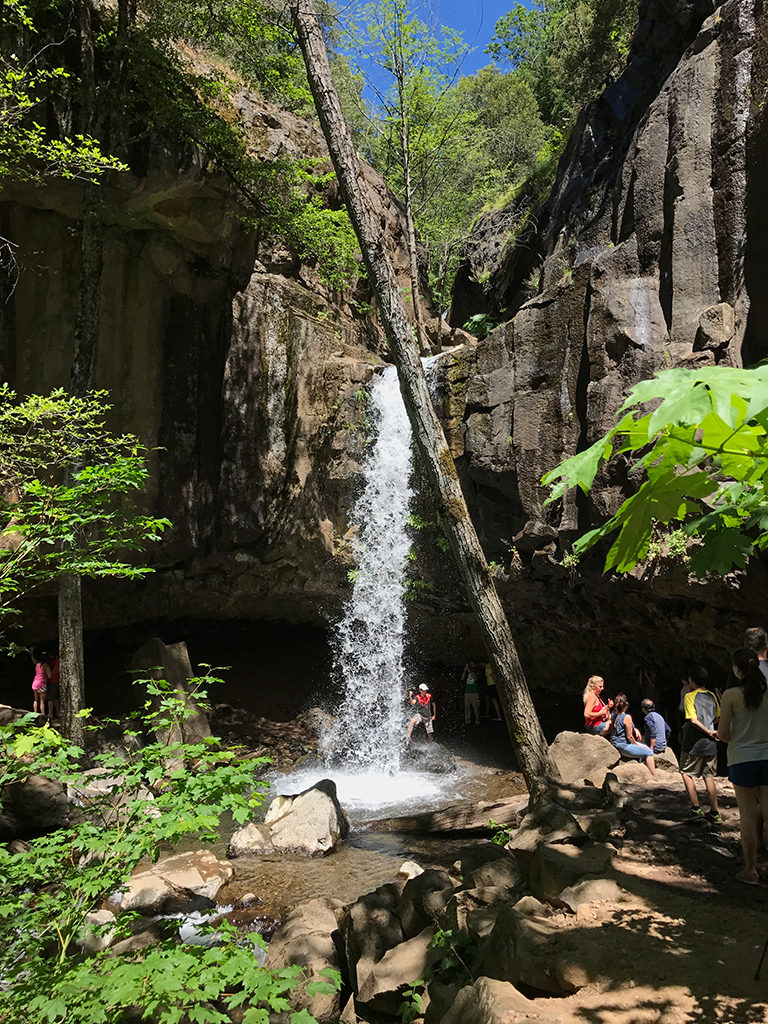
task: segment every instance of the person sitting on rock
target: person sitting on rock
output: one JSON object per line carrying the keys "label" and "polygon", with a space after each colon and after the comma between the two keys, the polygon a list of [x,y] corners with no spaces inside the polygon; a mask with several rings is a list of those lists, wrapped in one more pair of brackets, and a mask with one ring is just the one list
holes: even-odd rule
{"label": "person sitting on rock", "polygon": [[655,703],[649,699],[644,699],[641,704],[641,709],[644,716],[644,741],[651,749],[655,755],[666,751],[671,733],[671,728],[661,714],[655,710]]}
{"label": "person sitting on rock", "polygon": [[433,736],[434,728],[433,723],[436,717],[436,705],[427,684],[421,683],[416,691],[409,689],[408,694],[410,704],[416,708],[416,713],[409,719],[407,735],[410,741],[414,725],[423,725],[429,742],[433,742]]}
{"label": "person sitting on rock", "polygon": [[656,772],[653,750],[642,742],[642,737],[639,731],[635,728],[632,718],[628,713],[629,703],[627,696],[622,693],[615,698],[613,731],[610,740],[623,756],[633,759],[643,761],[652,776],[655,776]]}
{"label": "person sitting on rock", "polygon": [[611,712],[613,701],[609,699],[604,703],[600,696],[604,688],[604,680],[602,676],[594,675],[589,678],[583,694],[585,728],[587,732],[607,737],[612,727]]}

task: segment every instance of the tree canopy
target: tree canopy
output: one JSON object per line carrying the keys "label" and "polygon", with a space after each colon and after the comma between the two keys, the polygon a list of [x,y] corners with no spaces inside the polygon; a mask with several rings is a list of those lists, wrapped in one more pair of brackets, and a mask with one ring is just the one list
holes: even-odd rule
{"label": "tree canopy", "polygon": [[635,385],[619,411],[620,419],[603,437],[547,474],[542,481],[551,488],[549,502],[559,499],[568,488],[579,487],[585,494],[593,486],[599,470],[613,457],[627,460],[629,485],[635,489],[612,517],[574,542],[574,553],[582,553],[600,540],[619,531],[606,557],[605,569],[627,572],[647,556],[655,524],[679,523],[686,535],[696,539],[690,567],[700,577],[708,572],[723,573],[745,565],[746,557],[768,549],[768,365],[750,369],[707,367],[697,370],[669,369]]}

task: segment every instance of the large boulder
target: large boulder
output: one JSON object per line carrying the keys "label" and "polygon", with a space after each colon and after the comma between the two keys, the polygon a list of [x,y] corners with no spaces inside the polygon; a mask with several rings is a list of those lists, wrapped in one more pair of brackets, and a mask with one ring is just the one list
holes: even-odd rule
{"label": "large boulder", "polygon": [[405,986],[424,979],[426,972],[441,956],[441,952],[431,946],[434,929],[431,925],[417,935],[387,951],[381,959],[375,962],[365,959],[357,963],[358,988],[356,999],[358,1005],[363,1005],[378,1013],[396,1014],[402,1000],[401,993]]}
{"label": "large boulder", "polygon": [[[537,1006],[510,983],[487,977],[480,977],[472,985],[462,988],[456,995],[452,1005],[446,1014],[440,1018],[440,1024],[512,1024],[517,1021],[525,1021],[525,1024],[560,1024],[559,1018],[546,1011],[537,1012]],[[428,1015],[427,1021],[432,1024]]]}
{"label": "large boulder", "polygon": [[377,963],[387,951],[403,942],[404,936],[399,914],[399,901],[401,886],[396,883],[387,883],[362,897],[338,915],[338,925],[341,949],[350,983],[356,993],[359,989],[358,965],[362,961]]}
{"label": "large boulder", "polygon": [[525,816],[522,823],[506,845],[506,849],[512,852],[525,872],[529,871],[531,859],[536,849],[543,843],[555,844],[560,843],[584,844],[588,838],[576,819],[571,813],[561,806],[550,801],[543,801],[530,813]]}
{"label": "large boulder", "polygon": [[336,786],[332,780],[324,779],[308,789],[294,796],[279,796],[272,801],[265,817],[265,824],[270,825],[270,839],[275,849],[299,853],[306,856],[325,855],[331,853],[349,831],[348,821],[336,795]]}
{"label": "large boulder", "polygon": [[574,885],[584,877],[601,877],[609,874],[611,870],[611,852],[607,847],[601,844],[590,842],[582,847],[567,845],[551,845],[542,843],[537,847],[531,860],[530,875],[530,888],[534,895],[543,900],[557,901],[564,890]]}
{"label": "large boulder", "polygon": [[[194,676],[186,644],[182,642],[168,645],[158,638],[151,638],[133,656],[129,670],[132,678],[138,682],[149,679],[157,681],[165,680],[179,699],[183,701],[189,712],[189,716],[179,724],[156,730],[159,742],[196,744],[211,736],[211,731],[207,716],[193,696],[189,682]],[[158,698],[148,695],[152,709],[157,710]]]}
{"label": "large boulder", "polygon": [[508,906],[503,908],[491,933],[480,948],[478,971],[483,975],[516,985],[524,985],[542,992],[561,994],[565,991],[555,976],[554,966],[560,951],[560,930],[549,915],[533,915]]}
{"label": "large boulder", "polygon": [[490,933],[505,902],[516,902],[520,894],[518,889],[485,888],[463,889],[454,893],[447,903],[442,919],[443,928],[455,932],[465,932],[477,939],[483,938]]}
{"label": "large boulder", "polygon": [[409,940],[428,926],[433,926],[444,909],[454,890],[453,882],[448,874],[443,870],[428,869],[407,881],[400,896],[399,911],[404,937]]}
{"label": "large boulder", "polygon": [[65,786],[61,783],[42,776],[30,775],[25,779],[14,782],[3,787],[0,797],[2,808],[0,815],[0,841],[9,841],[13,839],[39,835],[67,826],[69,822],[69,805]]}
{"label": "large boulder", "polygon": [[205,909],[212,907],[219,890],[233,876],[233,868],[228,862],[220,860],[210,851],[198,850],[169,857],[159,861],[152,868],[134,873],[124,888],[110,897],[106,908],[110,910],[133,910],[147,915]]}
{"label": "large boulder", "polygon": [[321,897],[298,904],[287,916],[270,941],[265,966],[272,969],[293,965],[304,967],[304,979],[290,994],[290,1006],[295,1011],[306,1010],[319,1021],[337,1020],[341,1009],[339,992],[311,994],[309,987],[312,982],[328,982],[321,972],[330,969],[339,970],[338,954],[332,936],[337,927],[336,914],[342,905],[340,901],[327,897]]}
{"label": "large boulder", "polygon": [[620,759],[619,751],[606,739],[598,735],[565,731],[558,734],[550,747],[550,753],[560,773],[563,784],[581,782],[609,769],[619,763]]}

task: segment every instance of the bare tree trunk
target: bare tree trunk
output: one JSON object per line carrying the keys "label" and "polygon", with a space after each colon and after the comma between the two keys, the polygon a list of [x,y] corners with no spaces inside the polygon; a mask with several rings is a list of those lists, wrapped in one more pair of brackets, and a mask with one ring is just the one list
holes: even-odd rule
{"label": "bare tree trunk", "polygon": [[83,721],[78,715],[83,706],[84,690],[81,584],[80,575],[66,574],[60,578],[58,610],[59,618],[59,638],[62,732],[72,741],[80,746],[84,745],[85,735]]}
{"label": "bare tree trunk", "polygon": [[[80,242],[81,266],[69,390],[73,395],[83,396],[92,385],[99,326],[101,281],[103,265],[103,238],[104,232],[100,186],[87,180],[83,187],[83,206]],[[58,603],[61,691],[62,729],[65,736],[82,746],[85,736],[82,719],[78,717],[83,707],[85,690],[81,586],[80,577],[66,574],[59,580]],[[78,0],[78,13],[83,91],[81,116],[83,133],[89,135],[98,134],[109,115],[97,109],[93,30],[90,0]],[[125,34],[124,0],[119,5],[119,34]]]}
{"label": "bare tree trunk", "polygon": [[368,189],[332,82],[326,48],[311,0],[291,0],[291,7],[318,114],[349,214],[358,238],[368,274],[376,293],[385,330],[399,374],[401,389],[418,449],[445,524],[454,556],[472,606],[479,620],[487,649],[493,665],[508,728],[528,789],[535,798],[546,786],[548,777],[558,778],[531,699],[508,622],[466,505],[451,454],[432,404],[424,373],[392,267],[386,254],[380,228],[372,220]]}
{"label": "bare tree trunk", "polygon": [[401,88],[400,110],[401,114],[401,140],[404,181],[405,205],[409,267],[411,286],[413,320],[419,351],[427,354],[429,349],[425,339],[421,316],[418,258],[413,210],[413,200],[411,176],[409,131],[407,120],[407,113],[403,107],[404,100]]}

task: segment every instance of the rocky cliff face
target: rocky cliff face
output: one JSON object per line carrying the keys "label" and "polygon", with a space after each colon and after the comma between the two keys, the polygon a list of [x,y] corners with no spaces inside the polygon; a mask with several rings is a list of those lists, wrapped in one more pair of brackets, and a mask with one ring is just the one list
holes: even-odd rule
{"label": "rocky cliff face", "polygon": [[[93,386],[109,390],[115,427],[135,432],[154,451],[151,503],[175,524],[167,541],[152,555],[161,571],[146,586],[137,607],[125,608],[119,589],[105,599],[101,590],[89,609],[90,626],[163,616],[277,617],[318,620],[321,604],[336,600],[346,581],[345,541],[348,507],[358,481],[359,457],[364,448],[364,400],[359,391],[382,359],[384,340],[369,312],[371,298],[362,279],[344,293],[326,286],[315,271],[271,235],[245,226],[232,187],[209,173],[204,152],[169,152],[167,140],[154,138],[142,173],[120,175],[106,190],[110,217],[101,287],[101,323]],[[23,394],[68,384],[79,276],[80,186],[67,182],[37,190],[5,189],[0,204],[0,234],[18,241],[19,278],[11,283],[0,321],[0,371]],[[287,157],[321,158],[327,153],[319,129],[241,89],[232,97],[235,110],[247,130],[252,148],[266,164]],[[406,285],[408,277],[401,212],[381,177],[366,169],[387,246]]]}
{"label": "rocky cliff face", "polygon": [[[712,657],[735,644],[756,611],[747,598],[763,575],[758,566],[749,581],[690,585],[681,566],[619,584],[590,575],[590,563],[570,573],[554,561],[572,536],[616,508],[624,481],[616,475],[604,479],[602,488],[582,503],[572,494],[559,509],[544,509],[540,475],[605,432],[630,385],[666,367],[749,362],[766,354],[763,271],[766,218],[759,197],[766,171],[766,9],[751,0],[642,0],[640,22],[628,67],[620,79],[582,113],[560,165],[550,198],[514,246],[505,245],[520,211],[506,210],[480,224],[475,246],[456,286],[455,322],[481,309],[513,317],[479,344],[465,373],[464,410],[453,408],[452,417],[463,425],[463,470],[489,550],[511,563],[511,575],[501,581],[512,607],[536,633],[549,661],[590,664],[590,645],[601,664],[622,665],[628,636],[656,636],[660,648],[632,656],[631,665],[659,665],[686,638]],[[469,280],[472,258],[495,267],[482,299]],[[568,645],[567,660],[556,653],[561,642]],[[595,624],[600,622],[598,651],[594,651]]]}

